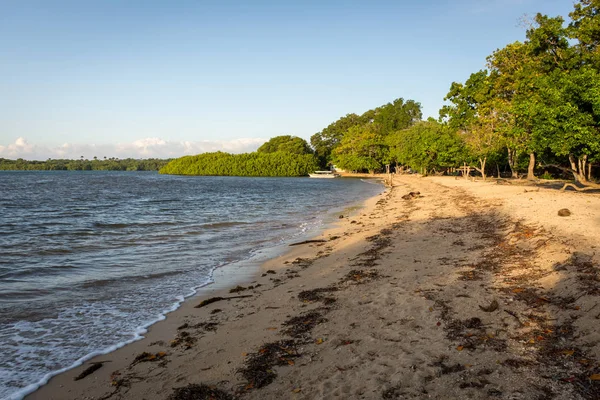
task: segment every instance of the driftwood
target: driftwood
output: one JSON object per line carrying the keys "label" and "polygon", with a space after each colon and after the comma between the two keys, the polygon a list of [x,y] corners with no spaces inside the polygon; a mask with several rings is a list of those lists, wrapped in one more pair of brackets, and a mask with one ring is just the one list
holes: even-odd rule
{"label": "driftwood", "polygon": [[598,190],[600,190],[600,185],[589,182],[586,183],[582,185],[586,185],[583,187],[579,187],[572,183],[565,183],[565,185],[559,190],[564,192],[567,187],[571,187],[577,191]]}
{"label": "driftwood", "polygon": [[[580,187],[572,183],[565,183],[563,187],[559,190],[562,192],[567,188],[570,187],[577,191],[600,190],[600,184],[592,183],[594,182],[578,182],[584,187]],[[551,167],[556,168],[566,173],[572,174],[576,176],[582,174],[577,174],[575,170],[571,168],[566,168],[562,166],[554,164],[546,164],[542,165],[540,164],[541,167]]]}
{"label": "driftwood", "polygon": [[322,243],[327,242],[327,240],[321,239],[315,239],[311,240],[307,240],[300,242],[290,244],[289,246],[294,246],[306,244],[315,243]]}
{"label": "driftwood", "polygon": [[93,363],[81,373],[73,379],[76,380],[74,381],[80,380],[95,372],[97,370],[101,368],[106,361],[101,361],[103,362],[95,362]]}
{"label": "driftwood", "polygon": [[200,308],[219,301],[235,299],[239,298],[243,298],[252,297],[252,295],[237,295],[239,296],[219,297],[214,297],[207,299],[203,301],[199,304],[194,307],[195,308]]}

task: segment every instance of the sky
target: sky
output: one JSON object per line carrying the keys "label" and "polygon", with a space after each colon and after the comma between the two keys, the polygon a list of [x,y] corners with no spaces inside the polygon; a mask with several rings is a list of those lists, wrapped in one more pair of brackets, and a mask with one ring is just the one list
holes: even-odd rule
{"label": "sky", "polygon": [[327,1],[186,0],[160,1],[85,0],[61,1],[0,0],[0,157],[33,159],[113,157],[162,158],[220,150],[236,153],[252,151],[271,137],[287,134],[307,139],[343,115],[363,112],[402,97],[421,102],[424,118],[437,116],[452,81],[464,82],[472,72],[485,68],[485,58],[495,50],[526,36],[521,18],[538,13],[568,17],[574,3],[570,0],[459,0]]}

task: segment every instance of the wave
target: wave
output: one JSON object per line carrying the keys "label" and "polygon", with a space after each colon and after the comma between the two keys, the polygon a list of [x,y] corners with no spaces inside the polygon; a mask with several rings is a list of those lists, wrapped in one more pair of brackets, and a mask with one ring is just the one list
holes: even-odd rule
{"label": "wave", "polygon": [[181,296],[177,296],[176,301],[172,306],[164,310],[154,319],[143,324],[136,328],[131,339],[123,341],[100,350],[91,352],[78,359],[70,365],[64,368],[56,370],[46,374],[36,382],[29,385],[8,396],[5,400],[22,400],[26,396],[34,392],[42,386],[48,383],[51,378],[62,373],[77,367],[81,365],[85,362],[97,356],[105,355],[136,341],[143,339],[148,330],[148,328],[154,324],[167,318],[167,314],[173,312],[179,308],[186,298],[190,297],[196,294],[199,289],[213,283],[213,270],[210,274],[208,279],[199,285],[194,287],[185,295]]}
{"label": "wave", "polygon": [[7,272],[0,274],[1,279],[14,279],[22,277],[32,276],[37,277],[44,276],[61,275],[63,272],[71,270],[78,269],[78,267],[71,265],[54,265],[50,266],[41,266],[43,267],[36,266],[32,268],[28,268],[16,270],[11,270]]}
{"label": "wave", "polygon": [[221,222],[209,223],[200,225],[201,227],[212,228],[226,228],[235,226],[248,225],[252,224],[252,223],[241,221],[229,221],[225,222]]}
{"label": "wave", "polygon": [[170,271],[150,274],[140,275],[124,276],[120,276],[112,278],[92,280],[85,281],[79,285],[84,288],[88,288],[103,287],[111,284],[116,282],[123,283],[134,283],[139,281],[143,281],[151,279],[157,279],[164,278],[169,276],[180,275],[186,272],[185,270],[178,270],[174,271]]}
{"label": "wave", "polygon": [[141,227],[165,226],[171,226],[180,224],[179,222],[167,221],[162,221],[158,222],[142,222],[120,223],[108,223],[96,222],[92,225],[97,228],[116,228]]}

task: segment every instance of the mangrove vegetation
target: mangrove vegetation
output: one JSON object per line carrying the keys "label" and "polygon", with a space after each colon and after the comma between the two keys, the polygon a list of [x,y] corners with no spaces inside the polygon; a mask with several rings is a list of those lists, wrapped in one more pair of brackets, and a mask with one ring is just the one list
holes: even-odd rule
{"label": "mangrove vegetation", "polygon": [[125,159],[109,158],[100,159],[96,157],[91,160],[86,159],[82,158],[77,160],[61,159],[49,159],[45,161],[25,160],[20,158],[15,160],[0,158],[0,170],[43,171],[56,171],[60,170],[71,171],[157,171],[169,162],[169,160],[157,159],[135,159],[129,158]]}
{"label": "mangrove vegetation", "polygon": [[313,154],[295,154],[282,151],[277,151],[270,153],[258,152],[239,154],[232,154],[221,152],[205,153],[194,156],[185,156],[172,161],[161,169],[160,173],[165,174],[219,176],[270,177],[288,177],[305,176],[317,169],[318,165]]}

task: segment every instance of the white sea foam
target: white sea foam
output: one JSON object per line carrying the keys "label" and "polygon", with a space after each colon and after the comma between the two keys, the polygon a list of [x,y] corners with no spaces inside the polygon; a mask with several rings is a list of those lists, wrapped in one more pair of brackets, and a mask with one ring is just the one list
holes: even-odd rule
{"label": "white sea foam", "polygon": [[[164,310],[154,319],[149,321],[138,327],[133,331],[131,339],[120,342],[97,351],[93,351],[78,359],[68,366],[51,372],[46,374],[36,382],[29,385],[8,396],[5,400],[21,400],[26,396],[34,392],[39,388],[47,383],[52,377],[79,366],[85,362],[97,356],[110,353],[126,345],[142,339],[147,332],[149,327],[158,322],[166,319],[168,313],[170,313],[178,309],[187,297],[195,295],[199,289],[208,285],[214,282],[212,277],[213,269],[208,279],[203,283],[194,287],[184,296],[176,296],[176,302],[170,307]],[[32,328],[31,330],[41,331],[41,329]]]}

